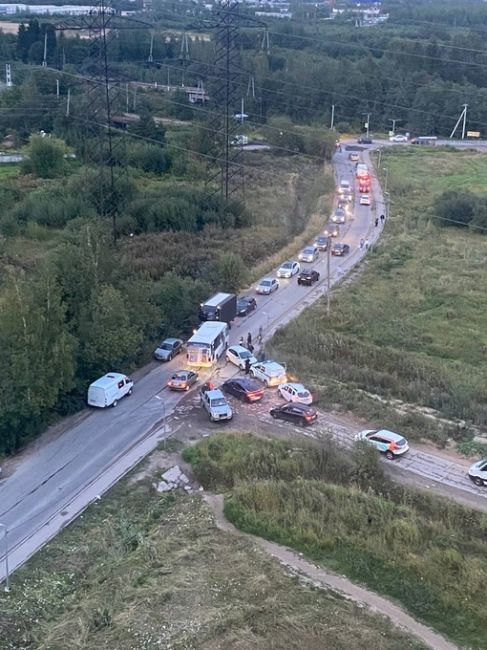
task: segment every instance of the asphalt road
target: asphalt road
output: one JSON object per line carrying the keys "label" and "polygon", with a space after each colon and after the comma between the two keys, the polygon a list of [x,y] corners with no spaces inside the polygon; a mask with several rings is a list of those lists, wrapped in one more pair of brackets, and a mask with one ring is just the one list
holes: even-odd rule
{"label": "asphalt road", "polygon": [[[178,358],[168,364],[154,365],[137,381],[132,396],[121,401],[116,409],[88,410],[60,435],[23,456],[12,474],[0,482],[0,522],[8,527],[10,571],[18,567],[113,484],[170,433],[166,428],[166,420],[182,399],[182,394],[172,393],[164,387],[171,373],[185,364]],[[238,319],[231,330],[230,341],[235,343],[250,330],[255,340],[259,327],[263,328],[265,339],[322,295],[326,286],[326,253],[321,253],[318,261],[311,266],[320,272],[320,282],[312,287],[297,286],[296,279],[280,280],[280,289],[270,297],[257,297],[258,309],[246,318]],[[331,283],[337,283],[366,253],[358,247],[361,238],[368,238],[373,246],[380,233],[380,227],[374,227],[375,215],[385,211],[378,181],[373,179],[374,204],[370,207],[359,206],[357,195],[353,217],[341,229],[340,240],[350,244],[351,252],[343,258],[331,258]],[[431,466],[436,467],[435,474],[446,480],[453,467],[442,467],[442,459],[421,457],[407,467],[410,472],[431,472]],[[354,184],[353,164],[348,161],[348,153],[337,153],[334,161],[338,179],[347,178]],[[5,547],[0,533],[0,579],[4,578],[4,561]],[[461,476],[457,479],[469,489],[469,482]],[[211,374],[203,371],[199,377],[204,380]],[[328,215],[323,215],[323,227],[328,220]]]}

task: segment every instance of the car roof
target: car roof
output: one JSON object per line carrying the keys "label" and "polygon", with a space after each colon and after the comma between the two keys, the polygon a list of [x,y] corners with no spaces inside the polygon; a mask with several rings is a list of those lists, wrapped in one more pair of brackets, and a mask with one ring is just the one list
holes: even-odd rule
{"label": "car roof", "polygon": [[208,396],[210,399],[225,398],[221,390],[219,389],[212,389],[214,390],[205,391]]}
{"label": "car roof", "polygon": [[287,409],[291,408],[306,412],[312,411],[315,412],[315,409],[305,404],[303,404],[299,402],[291,402],[279,407],[282,409]]}
{"label": "car roof", "polygon": [[400,440],[404,439],[404,436],[385,429],[382,429],[375,432],[378,435],[389,438],[391,440],[397,441]]}
{"label": "car roof", "polygon": [[315,248],[315,246],[313,245],[309,245],[307,246],[302,250],[305,251],[310,250],[314,250]]}
{"label": "car roof", "polygon": [[181,339],[175,338],[169,337],[171,338],[167,338],[162,341],[162,345],[164,343],[171,343],[178,342],[182,342]]}
{"label": "car roof", "polygon": [[178,376],[187,375],[192,371],[185,369],[180,369],[182,370],[178,370],[173,373],[172,377]]}
{"label": "car roof", "polygon": [[273,282],[271,281],[275,279],[272,277],[265,277],[260,280],[259,284],[264,283],[262,282],[267,281],[271,282]]}
{"label": "car roof", "polygon": [[235,383],[245,388],[261,388],[260,384],[254,380],[249,378],[237,377],[236,378],[232,378],[226,381],[225,383]]}
{"label": "car roof", "polygon": [[281,266],[283,266],[287,264],[291,264],[289,265],[295,264],[295,261],[293,260],[285,260],[287,261],[283,262]]}
{"label": "car roof", "polygon": [[479,469],[485,464],[487,463],[487,458],[483,458],[485,459],[482,459],[473,464],[470,468],[470,470]]}
{"label": "car roof", "polygon": [[300,383],[291,382],[287,382],[283,384],[280,386],[290,386],[299,391],[299,390],[304,389],[302,390],[307,390],[304,386],[304,385]]}
{"label": "car roof", "polygon": [[306,268],[301,271],[300,275],[310,275],[314,272],[317,272],[313,269],[310,269]]}
{"label": "car roof", "polygon": [[263,365],[267,368],[283,368],[283,366],[277,362],[272,360],[266,360],[258,363],[261,365]]}
{"label": "car roof", "polygon": [[231,346],[227,349],[231,349],[239,353],[242,352],[249,352],[248,348],[245,347],[239,344],[236,344]]}

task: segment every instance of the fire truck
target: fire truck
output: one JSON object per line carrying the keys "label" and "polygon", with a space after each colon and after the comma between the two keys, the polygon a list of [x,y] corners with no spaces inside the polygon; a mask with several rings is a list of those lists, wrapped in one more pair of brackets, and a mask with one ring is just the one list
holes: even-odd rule
{"label": "fire truck", "polygon": [[370,193],[371,189],[371,179],[369,175],[365,175],[367,176],[362,176],[358,178],[359,192],[362,193]]}

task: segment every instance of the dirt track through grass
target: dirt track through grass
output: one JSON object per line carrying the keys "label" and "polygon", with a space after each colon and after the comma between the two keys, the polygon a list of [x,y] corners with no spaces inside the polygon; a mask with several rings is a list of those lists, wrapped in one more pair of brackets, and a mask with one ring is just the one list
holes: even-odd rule
{"label": "dirt track through grass", "polygon": [[[286,567],[290,568],[319,588],[337,591],[352,601],[368,607],[374,612],[386,616],[394,625],[415,636],[434,650],[458,650],[457,646],[451,643],[429,628],[415,620],[395,604],[339,575],[333,574],[310,562],[286,547],[258,537],[253,537],[260,547]],[[223,510],[224,495],[204,494],[205,502],[209,504],[214,514],[217,526],[223,530],[238,535],[243,534],[225,518]]]}

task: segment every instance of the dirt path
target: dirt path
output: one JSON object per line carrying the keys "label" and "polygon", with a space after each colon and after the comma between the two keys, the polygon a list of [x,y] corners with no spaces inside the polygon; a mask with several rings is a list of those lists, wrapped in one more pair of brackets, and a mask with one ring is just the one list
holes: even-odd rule
{"label": "dirt path", "polygon": [[[258,545],[284,565],[299,573],[306,581],[310,582],[316,587],[331,589],[338,592],[346,598],[358,603],[365,604],[374,612],[384,615],[395,625],[413,635],[434,650],[458,650],[457,646],[447,640],[439,634],[414,619],[398,606],[375,593],[353,583],[345,577],[330,573],[306,560],[298,554],[285,547],[258,537],[249,535]],[[220,529],[234,534],[246,536],[225,518],[223,511],[223,495],[204,494],[203,498],[213,511],[216,525]]]}

